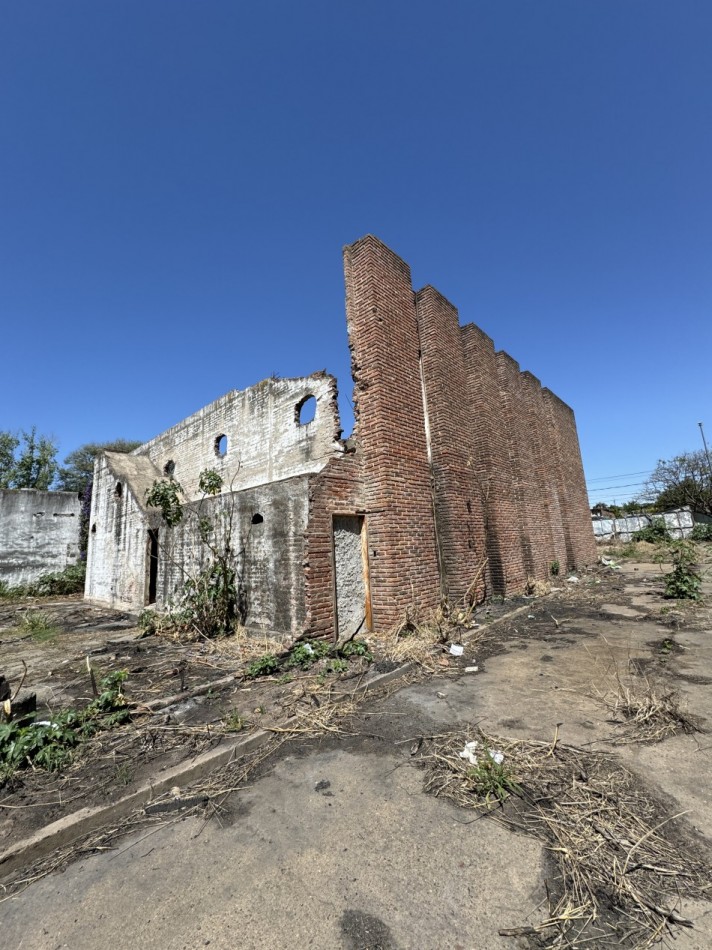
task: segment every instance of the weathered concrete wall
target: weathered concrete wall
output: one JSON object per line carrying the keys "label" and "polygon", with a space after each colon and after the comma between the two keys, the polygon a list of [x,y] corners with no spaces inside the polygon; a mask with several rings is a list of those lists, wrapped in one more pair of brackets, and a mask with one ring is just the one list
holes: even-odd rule
{"label": "weathered concrete wall", "polygon": [[[188,504],[197,504],[199,472],[215,468],[225,481],[222,496],[205,504],[214,512],[232,511],[242,545],[238,559],[248,598],[248,625],[333,637],[339,618],[347,628],[362,611],[365,629],[384,630],[399,620],[407,606],[433,607],[443,598],[519,593],[530,577],[547,578],[553,560],[570,567],[594,560],[595,552],[573,412],[505,353],[495,351],[491,340],[473,325],[460,328],[457,310],[432,286],[414,293],[408,265],[376,238],[369,235],[344,250],[347,319],[354,385],[355,436],[346,444],[341,443],[335,380],[325,373],[288,380],[271,379],[243,391],[233,391],[125,457],[107,454],[97,465],[87,588],[89,598],[140,609],[147,601],[150,531],[159,531],[156,603],[165,603],[206,554],[189,519],[171,532],[145,506],[145,492],[155,479],[171,475],[181,484]],[[363,525],[360,573],[349,525]],[[310,423],[300,417],[300,406],[311,396],[316,400],[316,416]]]}
{"label": "weathered concrete wall", "polygon": [[712,522],[708,516],[693,513],[689,507],[682,508],[656,515],[630,515],[615,519],[596,517],[592,518],[593,531],[597,541],[604,542],[615,540],[626,542],[630,541],[634,533],[647,527],[655,520],[660,518],[664,521],[669,534],[674,538],[678,539],[690,537],[696,523],[705,524]]}
{"label": "weathered concrete wall", "polygon": [[81,504],[76,493],[30,490],[0,490],[0,579],[11,586],[34,582],[41,574],[59,572],[78,561],[78,550]]}
{"label": "weathered concrete wall", "polygon": [[187,508],[182,522],[174,530],[159,527],[158,604],[166,603],[176,596],[187,578],[195,574],[210,561],[209,550],[200,540],[197,528],[197,517],[207,517],[217,528],[215,536],[223,543],[230,535],[235,553],[234,563],[240,577],[246,600],[246,627],[273,631],[298,633],[304,629],[306,616],[304,585],[304,539],[307,523],[309,476],[299,476],[192,504]]}
{"label": "weathered concrete wall", "polygon": [[[199,540],[198,517],[207,517],[216,528],[216,537],[232,539],[235,566],[243,582],[248,610],[246,620],[248,626],[280,631],[302,631],[306,615],[304,587],[304,538],[307,522],[309,476],[302,476],[186,504],[182,522],[172,529],[166,526],[158,512],[142,505],[120,469],[126,460],[104,455],[96,464],[85,596],[88,600],[140,612],[149,603],[150,532],[157,532],[158,550],[155,606],[162,607],[173,601],[185,582],[209,562],[209,549]],[[134,483],[149,480],[151,471],[134,475]]]}
{"label": "weathered concrete wall", "polygon": [[[198,498],[199,472],[209,468],[214,469],[223,477],[226,492],[231,487],[234,491],[321,470],[330,458],[341,453],[339,420],[334,377],[322,372],[310,376],[288,379],[269,379],[242,391],[232,391],[137,449],[133,454],[147,457],[162,474],[169,463],[188,500]],[[316,400],[316,414],[312,422],[299,423],[299,406],[311,396]],[[226,441],[226,453],[221,456],[215,447],[222,436]]]}
{"label": "weathered concrete wall", "polygon": [[[96,459],[89,532],[85,599],[130,610],[141,610],[146,603],[147,595],[146,561],[147,533],[152,524],[143,505],[140,490],[133,490],[125,472],[120,466],[122,460],[105,454]],[[160,477],[160,471],[153,469],[154,478]]]}

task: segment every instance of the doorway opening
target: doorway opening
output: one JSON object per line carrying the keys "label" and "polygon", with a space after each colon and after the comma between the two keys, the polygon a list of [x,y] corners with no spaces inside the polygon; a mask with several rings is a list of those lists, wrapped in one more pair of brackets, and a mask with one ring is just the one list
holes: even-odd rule
{"label": "doorway opening", "polygon": [[372,627],[366,527],[363,516],[351,515],[333,515],[333,537],[336,635],[339,641],[360,633],[370,631]]}
{"label": "doorway opening", "polygon": [[147,580],[146,603],[148,605],[155,604],[157,595],[158,561],[158,530],[149,530],[147,542]]}

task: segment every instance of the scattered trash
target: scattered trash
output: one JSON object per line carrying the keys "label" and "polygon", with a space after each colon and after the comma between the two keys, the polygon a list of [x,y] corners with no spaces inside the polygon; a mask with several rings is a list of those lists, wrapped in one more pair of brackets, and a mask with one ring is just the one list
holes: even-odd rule
{"label": "scattered trash", "polygon": [[310,643],[304,643],[302,645],[307,653],[312,654],[314,653],[314,649]]}
{"label": "scattered trash", "polygon": [[550,592],[559,592],[563,590],[563,588],[555,587],[551,587],[550,590]]}
{"label": "scattered trash", "polygon": [[450,647],[449,653],[454,656],[462,656],[464,652],[464,648],[462,645],[453,643]]}
{"label": "scattered trash", "polygon": [[[478,765],[478,760],[476,752],[479,744],[477,740],[467,741],[463,750],[459,754],[460,758],[464,759],[473,765]],[[500,751],[487,748],[487,752],[492,760],[498,765],[502,764],[504,760],[504,754]]]}
{"label": "scattered trash", "polygon": [[437,698],[442,699],[446,698],[445,697],[445,694],[441,692],[437,692],[436,694]]}
{"label": "scattered trash", "polygon": [[570,576],[572,577],[567,578],[567,582],[570,583],[579,583],[579,578],[575,576]]}
{"label": "scattered trash", "polygon": [[535,615],[533,614],[528,614],[527,617],[527,619],[535,619]]}
{"label": "scattered trash", "polygon": [[478,666],[470,666],[465,668],[464,672],[469,673],[473,673],[478,671]]}

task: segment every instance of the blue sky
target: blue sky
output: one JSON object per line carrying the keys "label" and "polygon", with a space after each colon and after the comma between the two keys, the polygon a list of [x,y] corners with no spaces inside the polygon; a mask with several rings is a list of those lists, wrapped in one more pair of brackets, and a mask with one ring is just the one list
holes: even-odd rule
{"label": "blue sky", "polygon": [[343,415],[348,420],[351,385],[345,327],[341,248],[366,233],[375,233],[411,264],[415,286],[432,283],[507,351],[574,407],[593,500],[630,497],[658,458],[699,447],[699,420],[712,438],[710,374],[712,343],[712,4],[707,0],[571,0],[396,2],[185,0],[6,0],[0,11],[0,429],[37,428],[58,437],[61,457],[85,441],[151,437],[232,388],[244,388],[271,374],[300,375],[326,367],[339,378]]}

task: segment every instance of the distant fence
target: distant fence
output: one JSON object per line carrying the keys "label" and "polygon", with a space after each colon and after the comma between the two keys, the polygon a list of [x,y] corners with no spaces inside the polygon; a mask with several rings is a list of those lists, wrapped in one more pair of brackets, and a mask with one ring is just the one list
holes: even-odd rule
{"label": "distant fence", "polygon": [[620,518],[606,518],[593,516],[592,520],[595,539],[599,542],[621,541],[626,542],[631,540],[634,533],[648,526],[653,520],[663,518],[670,536],[677,539],[689,537],[695,524],[699,522],[709,523],[712,519],[694,513],[688,508],[682,508],[677,510],[656,515],[632,515]]}

